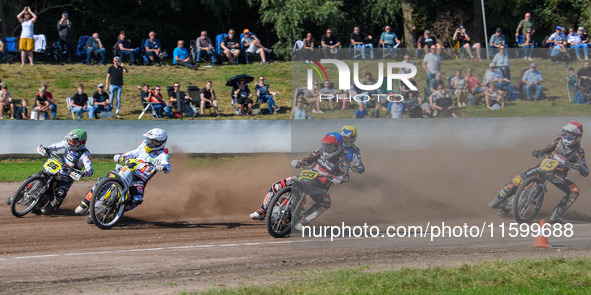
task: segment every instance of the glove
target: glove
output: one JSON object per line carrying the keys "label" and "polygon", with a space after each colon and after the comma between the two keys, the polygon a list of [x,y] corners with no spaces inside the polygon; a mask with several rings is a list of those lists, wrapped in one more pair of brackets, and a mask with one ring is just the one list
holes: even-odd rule
{"label": "glove", "polygon": [[155,164],[155,169],[159,171],[162,171],[166,169],[166,166],[165,165],[157,164],[156,166]]}
{"label": "glove", "polygon": [[343,182],[344,178],[345,177],[339,176],[335,176],[337,177],[333,177],[331,180],[335,186],[337,186]]}
{"label": "glove", "polygon": [[532,152],[532,156],[537,157],[535,158],[539,158],[543,156],[543,155],[540,150],[533,150]]}
{"label": "glove", "polygon": [[297,169],[301,167],[302,165],[302,161],[297,160],[293,160],[291,163],[292,167],[296,168]]}
{"label": "glove", "polygon": [[76,170],[72,170],[69,175],[70,177],[76,181],[78,180],[82,177],[82,173],[81,172]]}
{"label": "glove", "polygon": [[121,155],[119,154],[115,154],[113,158],[114,161],[118,163],[119,163],[121,159]]}
{"label": "glove", "polygon": [[580,165],[575,163],[568,163],[567,162],[566,167],[572,170],[576,171],[580,170]]}
{"label": "glove", "polygon": [[37,149],[37,152],[44,157],[47,157],[48,155],[48,149],[44,147],[41,145],[39,145]]}

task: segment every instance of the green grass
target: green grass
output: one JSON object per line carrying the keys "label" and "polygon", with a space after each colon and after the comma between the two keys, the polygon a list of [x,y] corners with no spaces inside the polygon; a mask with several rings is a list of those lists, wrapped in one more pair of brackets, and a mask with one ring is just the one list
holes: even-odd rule
{"label": "green grass", "polygon": [[[23,180],[41,170],[45,161],[43,160],[8,159],[0,161],[0,182],[22,182]],[[106,159],[93,159],[93,165],[94,173],[92,177],[88,178],[83,178],[80,180],[95,180],[106,175],[111,170],[115,169],[115,164],[112,160]]]}
{"label": "green grass", "polygon": [[338,270],[314,271],[298,272],[282,282],[264,286],[246,286],[235,288],[217,288],[201,293],[187,291],[180,293],[184,295],[193,294],[589,294],[591,285],[591,259],[574,259],[552,258],[554,259],[530,260],[526,259],[513,262],[492,261],[448,268],[442,267],[433,267],[426,269],[406,268],[395,271],[370,272],[367,267],[350,268]]}

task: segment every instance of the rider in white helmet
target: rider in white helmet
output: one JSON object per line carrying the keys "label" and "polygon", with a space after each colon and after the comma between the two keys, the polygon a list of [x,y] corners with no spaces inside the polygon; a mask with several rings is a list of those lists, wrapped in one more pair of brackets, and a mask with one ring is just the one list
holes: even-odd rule
{"label": "rider in white helmet", "polygon": [[[536,157],[547,157],[558,160],[565,163],[554,170],[549,179],[552,183],[566,194],[552,212],[549,219],[552,222],[563,222],[562,216],[572,205],[579,195],[580,191],[578,186],[566,177],[569,169],[577,170],[581,175],[585,177],[589,174],[589,170],[586,165],[584,149],[580,146],[580,141],[583,134],[583,126],[578,122],[570,122],[562,127],[562,134],[556,138],[554,142],[539,150],[533,150],[532,155]],[[489,204],[489,207],[495,209],[500,207],[498,214],[502,215],[506,213],[501,205],[516,192],[523,180],[537,172],[536,166],[515,177],[502,188]]]}
{"label": "rider in white helmet", "polygon": [[[136,170],[134,177],[129,189],[131,197],[133,197],[132,206],[125,210],[130,210],[142,203],[143,199],[144,189],[148,181],[155,175],[157,171],[162,171],[167,174],[171,172],[171,166],[169,162],[169,157],[168,150],[165,146],[167,139],[167,135],[166,131],[160,128],[154,128],[144,134],[145,139],[136,149],[123,154],[118,154],[114,156],[114,161],[119,164],[123,164],[130,159],[136,159],[140,161],[148,162],[154,164],[154,169]],[[86,214],[92,193],[96,185],[90,189],[90,190],[85,198],[75,211],[76,214]],[[117,169],[122,168],[118,164]]]}

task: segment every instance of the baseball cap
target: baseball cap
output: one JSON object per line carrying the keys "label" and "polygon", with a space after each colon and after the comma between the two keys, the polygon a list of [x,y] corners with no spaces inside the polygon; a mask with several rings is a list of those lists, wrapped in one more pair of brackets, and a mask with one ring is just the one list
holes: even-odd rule
{"label": "baseball cap", "polygon": [[498,27],[496,28],[496,32],[502,32],[502,28]]}
{"label": "baseball cap", "polygon": [[581,26],[577,28],[579,29],[578,30],[586,31],[584,30],[586,29],[582,26]]}
{"label": "baseball cap", "polygon": [[243,32],[245,34],[250,33],[249,29],[244,29]]}
{"label": "baseball cap", "polygon": [[556,29],[557,30],[561,29],[560,30],[563,28],[561,26],[557,26]]}
{"label": "baseball cap", "polygon": [[120,58],[117,56],[116,55],[113,59],[113,61],[120,61]]}
{"label": "baseball cap", "polygon": [[463,29],[465,27],[462,25],[458,28]]}
{"label": "baseball cap", "polygon": [[100,84],[98,84],[97,88],[103,88],[104,86],[102,83]]}
{"label": "baseball cap", "polygon": [[7,84],[5,82],[1,82],[3,83],[0,83],[0,87],[5,88],[7,87]]}
{"label": "baseball cap", "polygon": [[68,12],[66,11],[65,11],[61,14],[64,16],[69,16]]}
{"label": "baseball cap", "polygon": [[430,34],[431,33],[430,30],[425,30],[424,34],[425,33],[426,34]]}
{"label": "baseball cap", "polygon": [[533,68],[537,67],[536,63],[531,63],[530,67],[535,67]]}
{"label": "baseball cap", "polygon": [[491,67],[495,67],[496,65],[496,64],[492,62],[488,65]]}

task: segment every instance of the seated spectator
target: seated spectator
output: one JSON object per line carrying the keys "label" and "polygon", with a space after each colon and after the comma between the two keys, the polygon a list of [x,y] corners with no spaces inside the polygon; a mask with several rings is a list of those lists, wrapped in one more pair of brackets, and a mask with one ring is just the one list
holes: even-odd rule
{"label": "seated spectator", "polygon": [[[502,34],[502,29],[499,27],[497,27],[495,34],[494,34],[490,37],[489,44],[488,48],[505,48],[506,46],[505,36],[506,35]],[[493,51],[489,51],[489,55],[493,55]]]}
{"label": "seated spectator", "polygon": [[524,60],[528,60],[532,61],[533,60],[531,56],[532,56],[534,45],[534,43],[532,30],[531,28],[526,30],[526,34],[523,37],[523,41],[522,45],[524,52]]}
{"label": "seated spectator", "polygon": [[457,117],[454,110],[454,105],[450,97],[445,88],[441,85],[439,85],[436,90],[429,96],[430,108],[434,110],[434,115],[440,114],[444,114],[444,116],[448,114],[455,118]]}
{"label": "seated spectator", "polygon": [[320,90],[319,93],[325,95],[332,95],[335,97],[331,98],[324,96],[323,95],[322,100],[328,100],[331,111],[335,110],[334,109],[333,104],[333,100],[337,101],[336,100],[336,95],[342,92],[334,88],[334,86],[330,81],[326,80],[323,84],[323,86]]}
{"label": "seated spectator", "polygon": [[130,61],[129,65],[135,64],[139,64],[137,63],[137,59],[139,56],[140,48],[133,48],[129,39],[125,39],[126,35],[125,31],[121,31],[118,37],[118,39],[115,45],[115,54],[118,55],[122,55],[122,57],[128,55],[130,59]]}
{"label": "seated spectator", "polygon": [[443,88],[445,88],[445,83],[441,78],[441,72],[438,72],[433,80],[431,80],[430,85],[430,93],[437,91],[438,87],[439,86],[441,86]]}
{"label": "seated spectator", "polygon": [[363,103],[359,103],[359,106],[355,113],[353,117],[353,119],[361,119],[368,118],[369,116],[368,112],[365,108],[365,104]]}
{"label": "seated spectator", "polygon": [[505,51],[506,51],[504,47],[500,47],[502,48],[499,48],[499,52],[495,55],[493,59],[493,63],[494,63],[496,68],[500,70],[504,77],[506,77],[510,80],[510,65],[509,58]]}
{"label": "seated spectator", "polygon": [[242,116],[246,116],[251,113],[250,112],[252,108],[253,102],[252,97],[253,95],[246,84],[245,79],[243,78],[239,80],[239,84],[237,89],[235,90],[234,94],[237,98],[237,103],[239,104],[240,108],[240,113]]}
{"label": "seated spectator", "polygon": [[304,107],[303,106],[303,98],[299,96],[296,100],[296,103],[294,107],[292,107],[290,118],[290,120],[294,120],[309,119],[309,118]]}
{"label": "seated spectator", "polygon": [[336,54],[338,53],[338,49],[341,45],[341,43],[339,39],[334,35],[332,29],[330,29],[330,28],[326,30],[326,34],[321,37],[321,44],[322,48],[327,48],[331,54]]}
{"label": "seated spectator", "polygon": [[473,69],[468,67],[467,72],[466,80],[468,87],[467,89],[469,94],[476,95],[484,91],[484,88],[479,79],[479,78],[473,75]]}
{"label": "seated spectator", "polygon": [[430,48],[434,45],[437,50],[437,54],[439,55],[441,51],[444,47],[442,44],[438,43],[435,37],[431,35],[430,30],[425,30],[423,35],[419,37],[418,41],[417,42],[417,48],[423,48],[425,52],[425,54],[429,53]]}
{"label": "seated spectator", "polygon": [[147,102],[151,102],[154,109],[154,110],[159,118],[163,118],[163,110],[165,114],[166,112],[167,117],[170,118],[172,117],[171,111],[171,107],[167,105],[166,101],[164,100],[160,86],[156,86],[153,91],[148,91],[148,97],[146,97],[145,101]]}
{"label": "seated spectator", "polygon": [[160,66],[165,55],[162,49],[161,43],[157,38],[156,40],[156,35],[154,31],[150,31],[152,32],[149,32],[149,39],[147,39],[143,45],[145,49],[147,55],[150,62],[151,63],[157,66]]}
{"label": "seated spectator", "polygon": [[[409,74],[411,72],[411,68],[401,67],[400,66],[399,73],[404,74]],[[410,56],[407,54],[406,53],[403,57],[403,59],[402,63],[414,64],[414,62],[410,61]]]}
{"label": "seated spectator", "polygon": [[88,110],[89,114],[89,119],[96,119],[97,115],[98,115],[102,112],[109,112],[113,109],[109,101],[109,95],[104,90],[104,84],[98,84],[97,91],[93,94],[92,99],[89,100],[89,106]]}
{"label": "seated spectator", "polygon": [[495,105],[499,104],[500,108],[504,108],[504,106],[503,91],[497,91],[496,88],[495,83],[491,82],[487,85],[486,91],[484,92],[485,96],[485,100],[487,108],[492,110],[497,108]]}
{"label": "seated spectator", "polygon": [[[586,60],[590,59],[589,58],[588,51],[591,46],[591,41],[588,35],[589,34],[586,34],[584,27],[580,26],[578,29],[577,33],[581,39],[581,43],[584,49],[585,59]],[[586,48],[585,46],[586,44]]]}
{"label": "seated spectator", "polygon": [[44,118],[47,119],[50,117],[51,109],[51,105],[48,98],[47,98],[45,90],[42,88],[40,88],[38,93],[36,96],[36,107],[32,108],[36,111],[40,113],[43,112],[44,114]]}
{"label": "seated spectator", "polygon": [[275,92],[270,90],[269,84],[265,84],[265,76],[260,76],[255,88],[258,98],[259,102],[267,103],[270,114],[276,114],[279,109],[276,105],[275,101],[272,96],[280,94],[280,92]]}
{"label": "seated spectator", "polygon": [[0,62],[2,62],[2,56],[5,52],[5,45],[1,38],[0,39]]}
{"label": "seated spectator", "polygon": [[457,70],[455,76],[451,79],[450,84],[451,91],[456,95],[457,101],[457,106],[460,107],[464,107],[466,106],[467,96],[467,92],[466,88],[468,87],[465,77],[462,76],[461,70]]}
{"label": "seated spectator", "polygon": [[249,29],[244,29],[243,33],[244,36],[241,41],[243,45],[245,51],[249,54],[259,54],[261,58],[262,65],[267,65],[268,63],[266,60],[266,53],[271,53],[272,49],[264,47],[256,36],[250,33]]}
{"label": "seated spectator", "polygon": [[[409,90],[411,89],[404,83],[401,83],[401,93],[406,101],[410,92],[417,92],[415,91]],[[407,80],[418,89],[417,83],[414,78],[414,76],[411,77]]]}
{"label": "seated spectator", "polygon": [[531,93],[531,88],[535,88],[536,91],[533,98],[534,100],[538,100],[541,94],[543,88],[541,84],[543,82],[543,78],[541,74],[537,69],[537,65],[535,63],[531,63],[530,70],[525,71],[522,81],[525,85],[524,86],[525,93],[528,100],[532,100]]}
{"label": "seated spectator", "polygon": [[200,112],[199,117],[203,117],[205,108],[210,108],[212,105],[214,108],[214,116],[216,117],[219,115],[218,110],[218,103],[217,98],[215,92],[212,87],[212,81],[207,81],[205,87],[200,90]]}
{"label": "seated spectator", "polygon": [[[77,93],[72,96],[71,100],[71,104],[72,112],[76,113],[78,119],[81,119],[84,112],[88,112],[89,111],[88,104],[88,97],[86,93],[84,93],[84,88],[83,84],[79,84],[78,88],[77,89]],[[39,96],[37,99],[38,109],[38,111],[43,111],[43,109],[39,109],[40,101]]]}
{"label": "seated spectator", "polygon": [[561,40],[563,41],[558,42],[557,46],[554,46],[551,51],[550,56],[551,61],[559,63],[563,62],[565,66],[568,65],[568,61],[570,60],[570,55],[568,51],[567,45],[567,41],[565,40]]}
{"label": "seated spectator", "polygon": [[396,96],[392,99],[394,100],[388,104],[387,109],[387,113],[389,118],[406,118],[406,106],[404,102],[402,102],[402,97]]}
{"label": "seated spectator", "polygon": [[[482,59],[480,55],[480,43],[476,43],[472,46],[470,45],[471,38],[467,33],[465,28],[463,27],[465,26],[461,26],[454,31],[453,40],[455,41],[459,41],[460,43],[460,48],[464,48],[472,60],[482,61]],[[472,47],[474,48],[476,52],[476,59],[472,53]]]}
{"label": "seated spectator", "polygon": [[149,98],[151,91],[150,92],[150,87],[148,83],[145,83],[142,87],[141,94],[140,92],[142,101],[149,102]]}
{"label": "seated spectator", "polygon": [[173,64],[178,65],[179,65],[195,70],[197,70],[199,66],[199,63],[196,63],[195,65],[191,63],[188,50],[184,47],[184,41],[182,40],[178,40],[177,43],[177,48],[174,49],[173,54]]}
{"label": "seated spectator", "polygon": [[21,106],[17,108],[16,112],[15,117],[17,120],[30,120],[30,116],[29,116],[27,108],[28,104],[28,100],[26,99],[22,99],[21,104]]}
{"label": "seated spectator", "polygon": [[[376,80],[372,78],[372,73],[370,72],[366,72],[364,76],[359,82],[363,85],[375,85],[377,84]],[[379,89],[374,89],[376,90],[367,91],[365,91],[363,92],[369,94],[367,95],[380,94]]]}
{"label": "seated spectator", "polygon": [[428,101],[424,101],[419,95],[419,91],[410,91],[407,96],[403,99],[406,104],[407,110],[407,117],[414,118],[423,118],[425,113],[431,117],[431,110],[430,105]]}
{"label": "seated spectator", "polygon": [[320,103],[319,94],[320,94],[318,89],[319,87],[319,83],[315,81],[314,83],[313,81],[313,89],[307,89],[304,94],[304,98],[307,104],[314,104],[313,108],[312,113],[322,113],[324,112],[320,110]]}
{"label": "seated spectator", "polygon": [[400,44],[400,41],[397,36],[392,30],[391,26],[387,25],[385,28],[385,32],[382,33],[379,42],[383,47],[389,50],[389,51],[388,55],[393,56],[393,48]]}
{"label": "seated spectator", "polygon": [[190,105],[192,98],[188,96],[182,91],[180,91],[180,83],[175,82],[173,87],[173,91],[172,96],[169,97],[169,100],[171,107],[175,107],[178,112],[181,112],[184,108],[185,115],[189,117],[194,117],[195,113]]}
{"label": "seated spectator", "polygon": [[586,99],[587,98],[591,95],[591,62],[585,60],[583,68],[580,69],[577,73],[577,75],[580,80],[580,84],[579,86],[581,90],[585,92]]}
{"label": "seated spectator", "polygon": [[[47,83],[42,83],[41,86],[42,89],[45,89],[45,95],[47,98],[50,105],[51,111],[51,118],[54,119],[56,118],[57,108],[57,104],[54,102],[53,97],[51,92],[47,91],[48,85]],[[39,95],[39,93],[35,94],[38,95]]]}
{"label": "seated spectator", "polygon": [[14,104],[11,92],[7,90],[7,84],[3,82],[0,85],[1,90],[0,91],[0,119],[3,119],[3,115],[5,111],[9,111],[10,113],[10,118],[14,120]]}
{"label": "seated spectator", "polygon": [[303,54],[307,61],[309,63],[309,59],[314,51],[316,45],[315,40],[311,32],[306,33],[306,37],[302,40],[304,45],[303,48]]}
{"label": "seated spectator", "polygon": [[546,45],[550,47],[552,47],[556,45],[559,42],[567,39],[567,36],[563,33],[562,29],[564,29],[560,26],[556,26],[556,31],[550,35],[550,36],[546,41]]}
{"label": "seated spectator", "polygon": [[569,34],[567,38],[567,41],[570,47],[575,49],[575,52],[578,60],[582,60],[581,53],[581,47],[583,50],[586,61],[588,59],[589,53],[589,45],[590,44],[583,42],[582,36],[583,38],[583,33],[584,32],[580,31],[575,32],[575,28],[570,26],[569,30]]}
{"label": "seated spectator", "polygon": [[202,54],[204,53],[210,56],[212,64],[217,67],[217,58],[216,54],[215,49],[211,40],[207,35],[207,31],[202,31],[200,37],[196,38],[197,58],[196,63],[200,63]]}
{"label": "seated spectator", "polygon": [[237,60],[240,53],[240,42],[239,38],[235,35],[235,31],[232,29],[230,29],[227,36],[222,41],[220,46],[223,51],[223,53],[228,59],[230,65],[237,64]]}
{"label": "seated spectator", "polygon": [[94,33],[91,38],[89,38],[86,44],[87,49],[86,52],[87,55],[86,60],[86,64],[89,65],[91,64],[91,58],[94,56],[100,56],[99,66],[100,65],[105,65],[105,57],[106,51],[99,37],[99,33]]}
{"label": "seated spectator", "polygon": [[511,84],[511,81],[503,76],[500,70],[495,69],[495,63],[490,63],[483,80],[483,85],[488,85],[489,81],[495,83],[496,89],[504,91],[505,95],[506,100],[512,93],[516,85]]}
{"label": "seated spectator", "polygon": [[355,48],[357,48],[361,49],[361,53],[362,59],[366,59],[366,57],[365,48],[369,48],[370,54],[370,59],[374,61],[374,56],[373,45],[371,42],[372,37],[371,35],[367,35],[364,33],[360,31],[360,27],[359,26],[355,26],[353,31],[350,35],[350,39],[352,46],[353,44]]}

